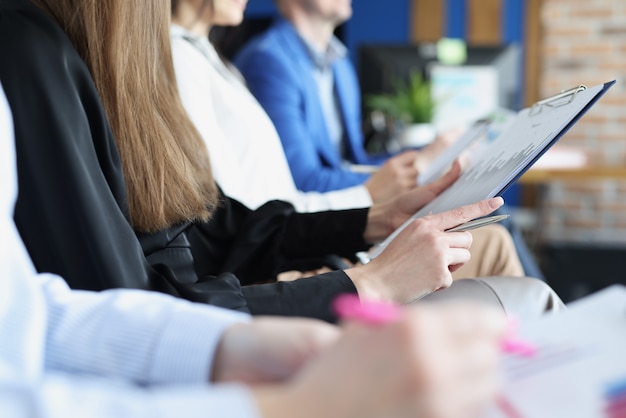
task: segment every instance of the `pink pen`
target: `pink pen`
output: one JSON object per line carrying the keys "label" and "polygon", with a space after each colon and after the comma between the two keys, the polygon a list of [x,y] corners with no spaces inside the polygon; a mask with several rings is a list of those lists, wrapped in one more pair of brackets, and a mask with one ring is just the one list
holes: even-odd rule
{"label": "pink pen", "polygon": [[[399,306],[392,304],[382,302],[366,301],[361,301],[357,295],[353,294],[344,294],[337,297],[333,303],[333,308],[336,314],[342,319],[353,320],[372,325],[381,325],[389,323],[401,317],[401,310]],[[510,318],[506,333],[501,343],[502,349],[505,353],[515,354],[526,357],[533,356],[536,352],[536,347],[530,343],[517,338],[518,322]]]}
{"label": "pink pen", "polygon": [[508,320],[506,333],[501,343],[502,349],[505,353],[516,354],[525,357],[531,357],[535,355],[538,349],[532,344],[519,338],[517,335],[519,325],[516,319],[510,318]]}
{"label": "pink pen", "polygon": [[353,294],[341,294],[333,301],[333,308],[336,314],[342,319],[355,320],[366,324],[375,325],[380,325],[392,322],[401,316],[401,311],[399,307],[395,305],[381,302],[366,301],[361,301],[357,295]]}

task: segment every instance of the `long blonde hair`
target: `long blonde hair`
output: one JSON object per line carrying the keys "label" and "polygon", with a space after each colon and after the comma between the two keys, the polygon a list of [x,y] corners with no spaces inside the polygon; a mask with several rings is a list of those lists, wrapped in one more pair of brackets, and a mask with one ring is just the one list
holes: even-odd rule
{"label": "long blonde hair", "polygon": [[128,194],[131,222],[137,231],[151,232],[188,220],[207,220],[218,203],[218,192],[212,176],[207,149],[200,135],[186,114],[178,93],[172,59],[169,33],[170,13],[169,0],[31,0],[56,18],[89,68],[101,98],[121,156]]}

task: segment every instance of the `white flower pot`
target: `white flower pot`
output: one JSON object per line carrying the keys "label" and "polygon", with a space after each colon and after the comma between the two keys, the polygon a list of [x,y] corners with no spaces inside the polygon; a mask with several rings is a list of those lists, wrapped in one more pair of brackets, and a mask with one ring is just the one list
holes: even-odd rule
{"label": "white flower pot", "polygon": [[410,147],[421,147],[433,142],[436,136],[436,131],[434,125],[429,123],[419,123],[415,124],[405,125],[400,132],[399,139],[400,144],[403,148]]}

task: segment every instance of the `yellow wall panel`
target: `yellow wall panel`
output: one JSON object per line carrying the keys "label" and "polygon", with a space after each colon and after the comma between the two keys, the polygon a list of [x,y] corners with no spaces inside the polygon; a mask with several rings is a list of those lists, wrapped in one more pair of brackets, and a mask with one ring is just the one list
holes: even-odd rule
{"label": "yellow wall panel", "polygon": [[543,0],[527,0],[526,13],[526,36],[524,40],[526,52],[525,58],[526,66],[525,77],[526,75],[525,90],[526,94],[525,99],[525,105],[529,106],[539,99],[539,82],[541,62],[540,56],[542,39],[543,37],[540,17]]}
{"label": "yellow wall panel", "polygon": [[502,43],[502,32],[501,28],[502,10],[502,0],[467,0],[468,12],[467,19],[468,29],[467,37],[468,43],[476,45],[498,45]]}
{"label": "yellow wall panel", "polygon": [[446,17],[445,6],[445,0],[413,0],[411,9],[411,40],[414,42],[425,42],[436,41],[445,35],[445,21]]}

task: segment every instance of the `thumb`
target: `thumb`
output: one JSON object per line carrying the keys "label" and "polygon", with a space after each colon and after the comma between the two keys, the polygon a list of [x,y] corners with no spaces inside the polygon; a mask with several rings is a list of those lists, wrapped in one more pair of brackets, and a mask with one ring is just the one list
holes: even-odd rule
{"label": "thumb", "polygon": [[403,165],[413,165],[415,161],[419,154],[419,151],[413,150],[409,150],[401,153],[394,157],[393,158],[397,161]]}
{"label": "thumb", "polygon": [[436,215],[431,215],[434,226],[435,225],[443,230],[445,230],[469,221],[487,215],[491,213],[503,205],[505,201],[500,197],[494,197],[494,198],[483,200],[476,203],[455,208],[449,211],[443,212]]}

